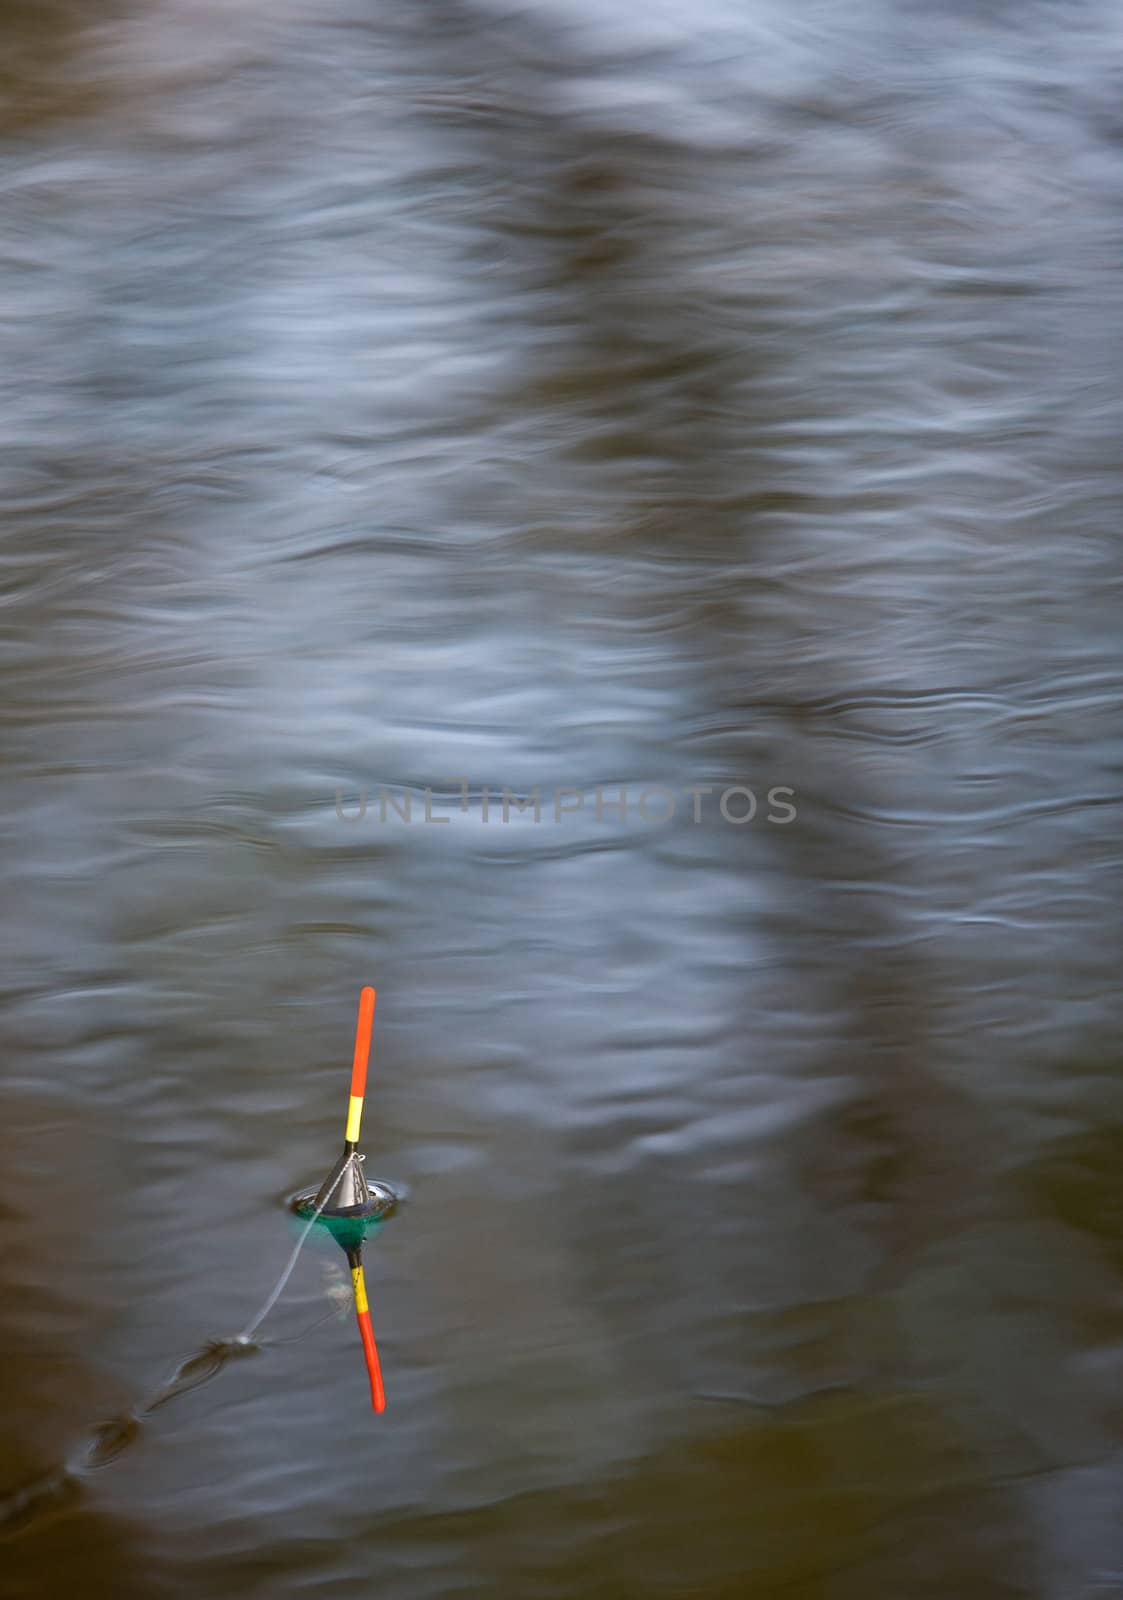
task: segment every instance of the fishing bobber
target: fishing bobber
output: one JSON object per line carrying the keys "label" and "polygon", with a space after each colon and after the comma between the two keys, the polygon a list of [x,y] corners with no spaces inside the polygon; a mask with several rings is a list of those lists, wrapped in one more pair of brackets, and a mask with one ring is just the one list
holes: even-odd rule
{"label": "fishing bobber", "polygon": [[325,1191],[332,1175],[319,1190],[298,1194],[291,1204],[295,1214],[303,1220],[315,1219],[315,1227],[329,1233],[346,1250],[363,1242],[391,1214],[397,1203],[397,1194],[387,1183],[377,1180],[368,1182],[363,1171],[363,1156],[356,1154],[336,1180],[334,1193]]}
{"label": "fishing bobber", "polygon": [[345,1251],[350,1269],[355,1307],[371,1389],[372,1406],[377,1413],[385,1408],[385,1399],[378,1355],[371,1324],[361,1257],[362,1243],[394,1209],[397,1197],[389,1184],[368,1181],[363,1171],[363,1158],[357,1150],[365,1090],[375,1003],[375,989],[366,986],[361,994],[343,1152],[319,1188],[297,1196],[292,1205],[297,1215],[330,1233]]}

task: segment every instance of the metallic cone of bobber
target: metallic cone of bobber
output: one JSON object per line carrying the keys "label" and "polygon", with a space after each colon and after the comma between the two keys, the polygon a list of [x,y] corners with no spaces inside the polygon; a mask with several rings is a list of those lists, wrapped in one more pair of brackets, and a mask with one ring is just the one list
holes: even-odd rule
{"label": "metallic cone of bobber", "polygon": [[322,1208],[323,1214],[328,1215],[358,1207],[366,1207],[371,1201],[371,1192],[364,1175],[362,1162],[363,1158],[353,1151],[348,1151],[337,1163],[315,1196],[314,1205]]}

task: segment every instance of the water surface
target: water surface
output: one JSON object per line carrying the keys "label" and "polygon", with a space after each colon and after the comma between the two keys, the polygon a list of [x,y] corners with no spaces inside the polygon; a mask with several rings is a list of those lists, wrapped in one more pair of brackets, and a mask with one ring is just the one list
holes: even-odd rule
{"label": "water surface", "polygon": [[[1119,656],[1123,29],[1104,0],[1049,4],[605,4],[120,3],[90,16],[60,1],[7,9],[0,101],[2,392],[3,1048],[3,1593],[35,1600],[92,1585],[123,1600],[635,1596],[1086,1600],[1123,1591],[1120,1425]],[[229,1352],[292,1248],[285,1198],[322,1175],[338,1146],[357,993],[379,987],[367,1165],[410,1195],[367,1256],[390,1409],[372,1419],[353,1322],[338,1316],[343,1259],[308,1249],[253,1353]],[[751,824],[726,822],[718,797],[738,785],[761,797]],[[678,797],[671,823],[645,823],[635,807],[652,785]],[[542,822],[494,808],[503,791],[547,796]],[[769,786],[795,790],[796,820],[768,821]],[[412,798],[411,822],[379,814],[379,789]],[[553,820],[555,789],[582,790],[583,809]]]}

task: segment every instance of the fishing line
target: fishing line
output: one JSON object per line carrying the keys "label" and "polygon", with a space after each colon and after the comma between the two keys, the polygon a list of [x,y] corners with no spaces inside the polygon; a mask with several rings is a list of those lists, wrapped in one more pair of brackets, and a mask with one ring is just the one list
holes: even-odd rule
{"label": "fishing line", "polygon": [[258,1329],[272,1310],[284,1289],[310,1232],[334,1193],[347,1170],[356,1159],[355,1152],[351,1149],[341,1162],[332,1182],[318,1196],[314,1210],[308,1219],[276,1284],[255,1318],[231,1342],[238,1344],[249,1344]]}

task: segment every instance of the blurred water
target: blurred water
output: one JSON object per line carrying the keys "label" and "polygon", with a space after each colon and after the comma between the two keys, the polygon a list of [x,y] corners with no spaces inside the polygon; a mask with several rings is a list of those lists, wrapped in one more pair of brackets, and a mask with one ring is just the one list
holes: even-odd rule
{"label": "blurred water", "polygon": [[[1119,687],[1123,25],[1110,4],[656,3],[118,3],[97,13],[61,1],[2,9],[3,619],[3,1311],[3,1595],[228,1596],[770,1596],[1094,1597],[1123,1592],[1120,1460]],[[353,1323],[313,1324],[341,1286],[334,1258],[307,1252],[254,1357],[227,1363],[206,1344],[245,1325],[292,1246],[282,1202],[336,1153],[357,989],[379,988],[368,1167],[410,1191],[367,1263],[390,1410],[371,1418]],[[715,790],[664,827],[592,812],[594,786]],[[497,818],[502,788],[586,791],[579,816]],[[763,799],[751,825],[723,821],[716,796],[739,783]],[[414,795],[414,821],[378,820],[378,788]],[[768,822],[767,787],[795,789],[797,821]],[[417,821],[426,786],[448,824]]]}

